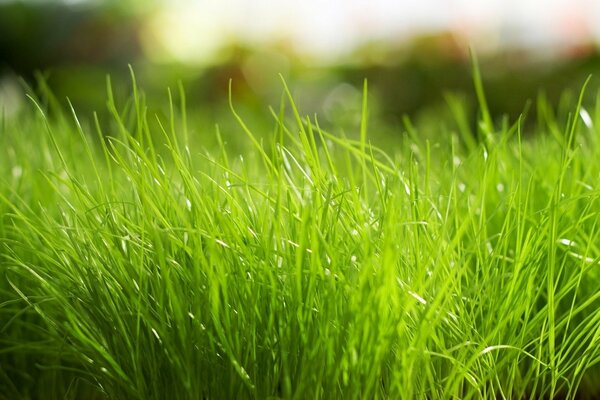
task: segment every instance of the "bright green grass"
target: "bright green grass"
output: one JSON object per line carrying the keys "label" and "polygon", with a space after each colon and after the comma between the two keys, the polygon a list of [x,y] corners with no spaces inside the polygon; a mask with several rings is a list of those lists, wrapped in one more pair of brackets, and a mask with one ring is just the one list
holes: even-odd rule
{"label": "bright green grass", "polygon": [[[301,118],[289,96],[274,116],[274,132],[253,133],[242,119],[237,132],[198,132],[186,124],[184,101],[167,109],[167,118],[158,119],[146,111],[143,93],[135,90],[131,102],[118,106],[109,93],[110,122],[80,121],[73,115],[46,117],[34,101],[30,112],[0,122],[0,399],[41,398],[173,399],[296,398],[540,398],[586,396],[600,389],[597,378],[600,355],[600,245],[596,239],[600,225],[600,133],[593,124],[600,121],[600,112],[592,112],[591,125],[581,123],[585,110],[573,105],[569,116],[559,117],[540,99],[538,125],[523,134],[520,123],[493,125],[479,88],[481,109],[477,135],[472,133],[460,102],[449,99],[459,131],[420,132],[407,122],[407,135],[380,150],[369,143],[367,102],[354,140],[324,131],[316,118]],[[229,153],[222,137],[243,147],[243,155]]]}

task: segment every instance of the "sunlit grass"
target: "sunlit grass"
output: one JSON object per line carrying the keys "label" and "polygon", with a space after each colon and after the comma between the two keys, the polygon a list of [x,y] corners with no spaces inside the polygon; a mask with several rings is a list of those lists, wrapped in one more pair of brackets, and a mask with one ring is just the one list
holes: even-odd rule
{"label": "sunlit grass", "polygon": [[[252,123],[231,112],[241,128],[236,132],[198,132],[186,122],[183,94],[170,96],[165,119],[146,112],[144,94],[136,88],[130,101],[120,106],[108,91],[109,121],[78,118],[74,112],[49,116],[33,97],[30,112],[0,122],[0,398],[204,399],[209,398],[541,398],[597,394],[600,327],[600,248],[596,240],[599,217],[600,136],[595,127],[600,115],[573,104],[570,116],[555,116],[541,99],[539,124],[524,135],[522,121],[495,125],[484,105],[474,134],[459,102],[450,102],[460,129],[434,135],[407,124],[404,138],[381,150],[370,143],[366,95],[360,125],[347,137],[328,132],[315,117],[302,117],[286,88],[281,108],[274,111],[273,132],[253,132]],[[243,154],[230,154],[226,140],[243,143]]]}

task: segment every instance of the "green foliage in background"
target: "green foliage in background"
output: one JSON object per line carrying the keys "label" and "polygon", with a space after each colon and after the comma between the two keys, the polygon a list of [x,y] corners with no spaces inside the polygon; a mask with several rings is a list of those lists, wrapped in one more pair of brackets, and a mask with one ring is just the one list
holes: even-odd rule
{"label": "green foliage in background", "polygon": [[524,398],[592,396],[600,390],[597,379],[600,356],[600,249],[595,238],[599,228],[600,106],[572,104],[567,114],[556,113],[540,96],[538,104],[539,119],[527,136],[522,130],[523,122],[492,121],[476,78],[480,112],[472,116],[458,99],[451,98],[447,122],[430,113],[430,125],[405,123],[404,135],[372,144],[366,92],[355,133],[340,134],[319,124],[318,117],[303,117],[286,87],[281,106],[274,110],[272,131],[254,132],[252,119],[241,118],[232,106],[230,117],[238,123],[235,131],[198,130],[188,122],[183,90],[169,96],[167,109],[160,117],[148,111],[144,94],[136,86],[129,102],[116,102],[109,87],[108,108],[112,120],[81,119],[73,112],[50,116],[34,97],[29,112],[0,119],[0,398],[193,399],[216,398]]}

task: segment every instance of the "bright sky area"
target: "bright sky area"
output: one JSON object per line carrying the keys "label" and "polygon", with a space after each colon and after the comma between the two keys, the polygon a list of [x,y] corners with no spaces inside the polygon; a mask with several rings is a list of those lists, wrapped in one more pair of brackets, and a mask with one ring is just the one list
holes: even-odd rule
{"label": "bright sky area", "polygon": [[[299,53],[325,60],[334,60],[364,42],[381,39],[399,43],[418,33],[450,31],[471,45],[484,51],[515,44],[533,49],[547,51],[585,41],[600,41],[600,1],[596,0],[148,0],[122,0],[140,5],[157,3],[158,7],[153,13],[144,32],[148,50],[156,59],[169,58],[193,62],[205,62],[215,56],[223,46],[241,39],[250,44],[256,44],[284,42]],[[73,4],[90,2],[99,4],[103,0],[20,0],[41,3],[58,2]],[[16,0],[0,0],[1,3]]]}
{"label": "bright sky area", "polygon": [[588,0],[365,0],[215,0],[193,1],[166,1],[153,19],[152,28],[156,33],[155,39],[175,57],[186,60],[203,59],[224,44],[240,38],[251,43],[275,42],[282,39],[301,53],[332,59],[344,54],[358,44],[371,40],[384,39],[400,42],[414,34],[439,31],[451,31],[484,50],[515,44],[526,47],[547,50],[584,41],[600,40],[600,1]]}

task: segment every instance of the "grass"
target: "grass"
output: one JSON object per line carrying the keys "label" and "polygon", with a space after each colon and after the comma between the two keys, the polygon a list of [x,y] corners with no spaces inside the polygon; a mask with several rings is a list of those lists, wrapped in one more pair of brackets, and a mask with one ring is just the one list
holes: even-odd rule
{"label": "grass", "polygon": [[[453,119],[415,127],[406,119],[406,134],[376,147],[370,140],[366,85],[361,122],[354,134],[329,133],[314,117],[302,117],[286,87],[281,107],[273,112],[273,132],[254,133],[250,121],[239,116],[232,104],[232,116],[240,126],[235,132],[197,132],[187,120],[183,91],[169,97],[166,117],[158,118],[147,112],[145,95],[135,85],[131,99],[118,105],[109,87],[107,108],[112,118],[80,120],[74,112],[52,112],[33,96],[30,110],[0,122],[0,399],[395,398],[582,398],[599,394],[600,324],[600,245],[595,240],[599,227],[600,104],[571,103],[566,112],[554,110],[540,96],[535,124],[493,122],[484,104],[478,116],[469,116],[456,98],[449,98]],[[233,140],[241,154],[228,154]],[[476,78],[478,96],[483,99],[483,89]]]}

